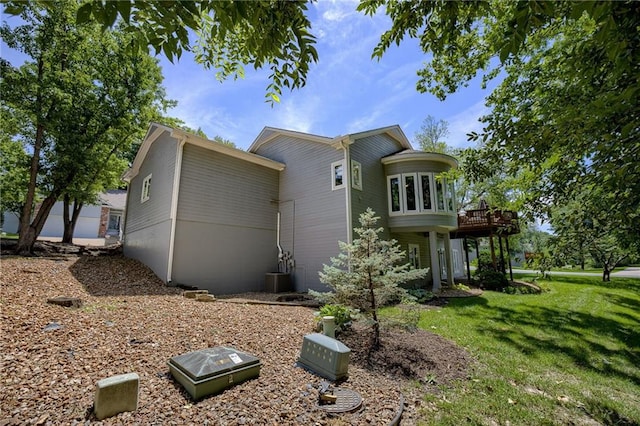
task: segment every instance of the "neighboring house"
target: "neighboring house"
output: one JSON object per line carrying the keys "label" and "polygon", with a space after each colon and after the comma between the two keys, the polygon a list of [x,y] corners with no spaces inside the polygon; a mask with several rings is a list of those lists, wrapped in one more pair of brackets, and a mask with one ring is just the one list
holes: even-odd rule
{"label": "neighboring house", "polygon": [[124,234],[124,254],[144,262],[166,283],[196,286],[219,294],[264,290],[265,273],[276,272],[280,249],[290,255],[292,277],[296,291],[327,289],[319,280],[318,271],[339,253],[338,241],[350,242],[360,214],[369,206],[380,216],[385,238],[395,238],[407,253],[407,261],[419,268],[430,267],[430,273],[424,284],[439,288],[447,276],[464,276],[461,242],[450,238],[450,232],[458,226],[452,186],[435,178],[439,173],[458,166],[456,160],[447,155],[414,151],[399,125],[331,138],[267,127],[260,133],[246,153],[177,129],[152,123],[131,168],[122,176],[130,183]]}
{"label": "neighboring house", "polygon": [[[121,235],[126,201],[126,190],[110,190],[99,195],[99,204],[82,206],[73,234],[73,238],[103,238],[119,240]],[[63,219],[63,202],[59,201],[54,204],[40,233],[40,237],[62,237],[64,228]],[[15,214],[4,212],[4,218],[3,231],[16,233],[19,225],[19,220]]]}

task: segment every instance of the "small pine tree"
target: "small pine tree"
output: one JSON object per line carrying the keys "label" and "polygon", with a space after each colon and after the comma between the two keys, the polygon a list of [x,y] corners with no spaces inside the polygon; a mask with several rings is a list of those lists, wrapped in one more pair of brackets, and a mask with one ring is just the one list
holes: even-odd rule
{"label": "small pine tree", "polygon": [[383,240],[379,238],[384,228],[375,228],[378,218],[370,207],[359,218],[361,227],[354,230],[358,237],[350,244],[339,242],[341,252],[337,258],[331,258],[332,266],[324,265],[323,271],[319,273],[321,282],[327,284],[334,291],[323,293],[310,291],[312,295],[323,302],[346,305],[359,310],[372,318],[373,336],[370,349],[374,350],[380,347],[380,330],[377,313],[378,307],[395,300],[401,300],[407,293],[399,284],[424,277],[428,273],[428,269],[410,269],[410,263],[403,264],[407,254],[399,248],[396,240]]}

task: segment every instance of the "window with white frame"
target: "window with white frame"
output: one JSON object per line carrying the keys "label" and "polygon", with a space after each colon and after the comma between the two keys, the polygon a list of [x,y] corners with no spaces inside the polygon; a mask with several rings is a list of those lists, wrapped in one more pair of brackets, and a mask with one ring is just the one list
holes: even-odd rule
{"label": "window with white frame", "polygon": [[444,189],[445,187],[444,182],[444,178],[437,179],[436,177],[436,200],[437,210],[440,211],[445,211],[445,193]]}
{"label": "window with white frame", "polygon": [[415,174],[404,174],[403,177],[404,190],[405,198],[404,209],[405,213],[409,213],[418,211],[418,201],[417,180]]}
{"label": "window with white frame", "polygon": [[446,178],[437,178],[434,173],[408,173],[402,174],[387,176],[389,211],[391,215],[429,213],[440,212],[438,213],[455,212],[454,191],[455,190],[453,182],[447,182]]}
{"label": "window with white frame", "polygon": [[332,189],[335,190],[343,188],[345,184],[344,179],[344,161],[339,161],[331,164],[332,182]]}
{"label": "window with white frame", "polygon": [[455,249],[452,249],[453,256],[453,260],[454,272],[458,273],[462,271],[460,257],[459,250]]}
{"label": "window with white frame", "polygon": [[353,160],[351,162],[351,184],[354,189],[362,190],[362,168],[361,163]]}
{"label": "window with white frame", "polygon": [[389,199],[389,210],[390,214],[401,214],[403,201],[401,186],[401,175],[388,176],[388,185],[389,189],[388,193]]}
{"label": "window with white frame", "polygon": [[432,174],[428,173],[420,173],[419,176],[420,181],[421,209],[423,211],[432,211],[434,206],[433,197],[433,185],[432,181],[433,179]]}
{"label": "window with white frame", "polygon": [[447,208],[449,212],[454,212],[455,210],[455,191],[454,182],[450,181],[447,180],[446,185],[446,190],[445,197],[447,201]]}
{"label": "window with white frame", "polygon": [[419,269],[421,268],[420,257],[420,246],[417,244],[408,244],[408,253],[410,268],[413,269]]}
{"label": "window with white frame", "polygon": [[151,184],[152,174],[149,174],[143,181],[142,185],[141,198],[141,203],[142,203],[148,200],[150,196],[150,190]]}

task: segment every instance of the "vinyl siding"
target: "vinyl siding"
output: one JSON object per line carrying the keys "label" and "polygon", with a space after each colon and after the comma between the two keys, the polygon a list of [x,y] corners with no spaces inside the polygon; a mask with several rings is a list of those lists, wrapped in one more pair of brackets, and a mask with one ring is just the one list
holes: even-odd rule
{"label": "vinyl siding", "polygon": [[[409,244],[418,244],[420,248],[420,264],[421,268],[429,268],[429,274],[423,279],[415,282],[407,283],[403,286],[407,288],[415,287],[420,288],[430,287],[432,280],[432,273],[428,235],[421,233],[392,233],[390,238],[397,240],[400,247],[407,254]],[[409,262],[408,254],[405,259],[405,263]]]}
{"label": "vinyl siding", "polygon": [[[399,231],[401,227],[403,232],[418,231],[427,231],[436,227],[442,227],[453,228],[457,227],[457,214],[453,212],[451,213],[433,213],[409,214],[394,216],[390,216],[388,220],[389,228]],[[407,173],[418,173],[425,172],[440,173],[450,170],[450,166],[445,163],[434,161],[416,160],[418,161],[406,161],[389,164],[384,167],[386,176]],[[384,195],[385,211],[388,213],[387,184],[385,176],[384,189]]]}
{"label": "vinyl siding", "polygon": [[[151,146],[138,173],[131,181],[129,185],[129,195],[127,199],[127,214],[124,233],[125,237],[123,249],[125,256],[137,259],[150,267],[163,280],[167,280],[168,253],[169,249],[171,223],[170,216],[171,200],[176,158],[177,140],[171,137],[168,133],[164,133]],[[152,175],[149,199],[142,204],[141,200],[142,185],[144,180],[150,173]]]}
{"label": "vinyl siding", "polygon": [[285,170],[280,173],[279,194],[279,207],[282,214],[281,231],[281,244],[284,250],[291,252],[295,261],[293,279],[296,291],[305,291],[309,289],[326,290],[326,286],[319,281],[318,272],[322,270],[324,264],[330,264],[330,257],[335,257],[339,252],[338,241],[347,241],[346,195],[345,188],[332,190],[331,163],[344,159],[344,151],[336,149],[324,143],[307,141],[287,136],[280,136],[260,146],[256,153],[286,164]]}
{"label": "vinyl siding", "polygon": [[362,164],[362,191],[351,187],[352,222],[354,228],[360,226],[359,217],[368,207],[372,208],[380,218],[379,225],[385,228],[384,238],[389,238],[386,230],[388,226],[388,207],[385,169],[381,162],[382,158],[402,150],[398,143],[386,135],[376,135],[357,140],[349,147],[351,159]]}
{"label": "vinyl siding", "polygon": [[172,279],[176,283],[192,285],[209,290],[214,294],[223,294],[263,290],[265,273],[275,271],[277,267],[276,226],[279,171],[253,164],[196,146],[188,144],[184,148],[180,185]]}

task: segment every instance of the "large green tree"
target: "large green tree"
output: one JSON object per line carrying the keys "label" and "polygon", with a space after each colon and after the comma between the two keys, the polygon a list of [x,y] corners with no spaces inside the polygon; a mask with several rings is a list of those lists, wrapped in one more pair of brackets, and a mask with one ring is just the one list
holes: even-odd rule
{"label": "large green tree", "polygon": [[608,206],[613,200],[611,194],[601,187],[584,186],[572,201],[560,206],[556,206],[551,212],[551,223],[555,232],[554,251],[557,257],[564,257],[571,261],[576,261],[584,268],[585,260],[590,257],[596,265],[603,267],[603,281],[609,281],[611,272],[623,262],[633,260],[638,256],[640,243],[636,235],[628,235],[625,229],[620,227],[611,217]]}
{"label": "large green tree", "polygon": [[[126,49],[130,36],[124,31],[104,32],[94,23],[76,24],[76,15],[79,4],[75,1],[56,2],[56,8],[41,7],[38,3],[27,3],[21,9],[22,24],[11,27],[5,23],[0,30],[0,34],[7,45],[27,55],[29,59],[20,68],[4,61],[0,83],[3,106],[14,116],[21,117],[23,124],[17,138],[28,142],[30,157],[29,183],[21,216],[20,235],[17,248],[18,253],[30,252],[37,237],[52,207],[59,198],[71,197],[90,190],[114,172],[113,165],[122,169],[126,164],[114,160],[125,155],[134,139],[142,137],[149,120],[156,117],[164,101],[161,72],[156,62],[145,52],[136,52]],[[43,199],[34,217],[30,220],[37,194]]]}
{"label": "large green tree", "polygon": [[640,74],[640,3],[632,1],[602,2],[564,1],[531,1],[515,2],[493,1],[452,2],[442,1],[406,2],[385,0],[364,0],[358,8],[371,15],[383,6],[392,21],[392,28],[383,34],[373,56],[381,56],[392,44],[401,42],[405,36],[419,38],[422,49],[431,56],[419,73],[418,90],[431,92],[442,99],[482,73],[484,81],[500,76],[505,79],[488,98],[489,114],[483,118],[485,129],[474,137],[482,143],[482,150],[470,167],[472,178],[479,179],[499,170],[515,178],[513,183],[524,208],[542,215],[548,213],[547,207],[572,199],[574,189],[586,184],[599,184],[614,196],[609,209],[618,226],[637,225],[630,231],[638,231],[640,196],[640,88],[638,81]]}
{"label": "large green tree", "polygon": [[448,154],[454,152],[447,144],[445,140],[449,133],[447,120],[438,120],[429,114],[423,121],[420,131],[415,134],[415,139],[422,151],[433,152]]}
{"label": "large green tree", "polygon": [[[310,65],[318,60],[314,36],[310,33],[311,23],[307,16],[307,2],[303,0],[286,1],[276,0],[254,2],[205,0],[201,1],[91,0],[85,2],[77,11],[78,24],[93,20],[99,22],[106,28],[122,22],[133,37],[130,46],[133,50],[152,48],[157,53],[161,52],[170,60],[179,59],[183,51],[194,51],[197,61],[207,68],[215,68],[219,79],[243,77],[244,65],[251,64],[255,69],[268,68],[271,72],[266,95],[269,102],[278,101],[284,87],[294,89],[304,86]],[[17,14],[25,7],[23,2],[10,2],[5,12]],[[39,4],[48,9],[57,8],[56,1],[39,0]]]}

